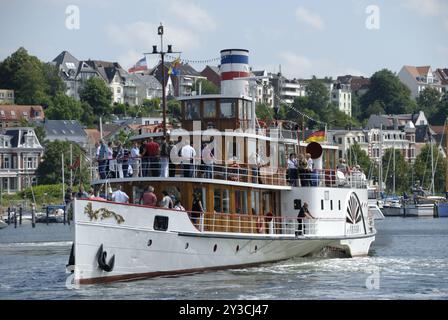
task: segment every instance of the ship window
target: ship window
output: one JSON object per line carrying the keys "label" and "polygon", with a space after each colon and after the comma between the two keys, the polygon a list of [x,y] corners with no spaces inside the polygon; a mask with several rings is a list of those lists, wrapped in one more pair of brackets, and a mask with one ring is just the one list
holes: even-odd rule
{"label": "ship window", "polygon": [[215,189],[214,192],[214,211],[218,213],[220,213],[222,212],[221,199],[221,190],[219,189]]}
{"label": "ship window", "polygon": [[294,209],[296,210],[300,210],[302,206],[301,201],[300,199],[295,199],[294,202]]}
{"label": "ship window", "polygon": [[166,231],[168,228],[168,224],[169,218],[165,216],[155,216],[154,221],[154,230],[162,231]]}
{"label": "ship window", "polygon": [[321,210],[324,210],[324,201],[322,198],[321,203]]}
{"label": "ship window", "polygon": [[196,101],[188,101],[186,102],[185,113],[185,119],[188,120],[199,120],[200,118],[200,108],[199,101],[195,100]]}
{"label": "ship window", "polygon": [[251,194],[252,215],[258,215],[259,213],[259,207],[260,203],[259,192],[255,190],[253,190],[252,189]]}
{"label": "ship window", "polygon": [[222,100],[220,105],[221,113],[221,117],[224,118],[235,118],[235,108],[236,104],[235,101],[231,100]]}
{"label": "ship window", "polygon": [[341,202],[342,201],[338,200],[338,209],[341,210]]}
{"label": "ship window", "polygon": [[330,210],[333,210],[333,200],[330,200]]}
{"label": "ship window", "polygon": [[204,111],[203,109],[204,118],[216,118],[216,101],[214,100],[208,100],[204,101]]}
{"label": "ship window", "polygon": [[235,210],[237,214],[247,214],[247,191],[245,190],[235,190]]}

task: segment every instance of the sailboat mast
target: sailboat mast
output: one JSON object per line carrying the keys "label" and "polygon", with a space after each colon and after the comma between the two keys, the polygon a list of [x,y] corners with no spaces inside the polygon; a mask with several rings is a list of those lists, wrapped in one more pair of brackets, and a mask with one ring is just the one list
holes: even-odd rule
{"label": "sailboat mast", "polygon": [[428,132],[430,141],[431,155],[431,191],[432,195],[434,195],[434,160],[433,147],[433,143],[431,134],[430,129],[428,124]]}
{"label": "sailboat mast", "polygon": [[396,158],[395,151],[395,140],[393,143],[393,193],[395,196],[396,188],[396,176],[395,172],[396,168],[396,161],[395,156]]}
{"label": "sailboat mast", "polygon": [[[444,125],[445,135],[445,152],[448,156],[448,125],[447,127],[448,117],[445,121]],[[448,192],[448,166],[446,163],[445,168],[445,192]]]}

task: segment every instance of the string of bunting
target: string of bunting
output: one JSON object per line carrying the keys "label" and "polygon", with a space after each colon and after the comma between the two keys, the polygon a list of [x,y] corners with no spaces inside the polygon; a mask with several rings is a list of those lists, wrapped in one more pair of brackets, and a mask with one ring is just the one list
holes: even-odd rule
{"label": "string of bunting", "polygon": [[325,122],[323,122],[319,120],[316,120],[309,116],[301,112],[294,107],[293,106],[293,105],[288,103],[276,94],[274,92],[274,94],[279,101],[280,101],[289,108],[302,116],[316,123],[317,123],[321,124],[325,126],[328,124]]}
{"label": "string of bunting", "polygon": [[213,63],[215,62],[220,63],[222,58],[225,58],[225,56],[223,57],[219,57],[201,60],[194,60],[177,57],[166,54],[165,56],[169,59],[167,60],[171,60],[173,61],[177,59],[180,59],[180,62],[184,64],[206,64]]}

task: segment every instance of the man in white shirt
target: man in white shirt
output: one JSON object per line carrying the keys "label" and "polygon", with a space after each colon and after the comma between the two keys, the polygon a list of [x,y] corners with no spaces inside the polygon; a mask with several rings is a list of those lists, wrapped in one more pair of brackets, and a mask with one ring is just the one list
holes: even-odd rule
{"label": "man in white shirt", "polygon": [[202,151],[202,160],[204,163],[204,178],[209,179],[213,179],[213,172],[215,160],[216,160],[212,152],[212,148],[209,144],[205,144],[205,145]]}
{"label": "man in white shirt", "polygon": [[187,144],[181,149],[182,163],[184,177],[193,177],[194,164],[194,160],[196,156],[196,152],[194,148],[193,149],[193,144],[192,142],[189,144]]}
{"label": "man in white shirt", "polygon": [[137,177],[140,176],[140,151],[137,142],[134,142],[131,151],[129,164],[131,165],[132,169],[132,175],[133,177]]}
{"label": "man in white shirt", "polygon": [[114,192],[113,192],[111,197],[112,201],[119,203],[128,203],[129,199],[129,197],[125,192],[121,191],[121,185],[120,185],[116,188],[118,189]]}

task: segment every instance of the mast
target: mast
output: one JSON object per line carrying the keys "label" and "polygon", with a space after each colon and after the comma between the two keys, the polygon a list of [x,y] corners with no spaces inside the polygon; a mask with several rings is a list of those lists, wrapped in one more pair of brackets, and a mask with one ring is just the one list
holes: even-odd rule
{"label": "mast", "polygon": [[[445,121],[444,125],[445,135],[445,152],[448,158],[448,121],[448,117]],[[445,170],[445,192],[448,192],[448,165],[446,161]]]}
{"label": "mast", "polygon": [[61,163],[62,179],[62,196],[63,202],[61,203],[65,203],[65,187],[64,170],[64,153],[61,153]]}
{"label": "mast", "polygon": [[382,124],[380,124],[380,138],[379,155],[380,156],[379,163],[379,181],[380,185],[379,187],[380,195],[382,192],[382,186],[383,176],[382,159],[383,154],[382,151],[382,145],[383,139],[382,128]]}
{"label": "mast", "polygon": [[395,174],[396,167],[395,150],[395,139],[393,142],[393,194],[395,195],[396,190],[395,190],[396,188],[396,184],[395,186],[396,180],[395,180],[396,178],[396,172]]}
{"label": "mast", "polygon": [[429,123],[428,125],[428,132],[430,141],[431,155],[431,179],[431,194],[434,195],[434,172],[435,174],[434,167],[434,160],[433,147],[433,143],[431,134],[429,126]]}

